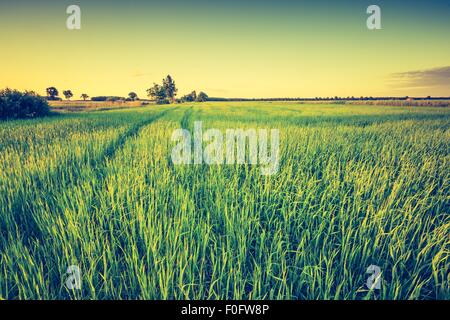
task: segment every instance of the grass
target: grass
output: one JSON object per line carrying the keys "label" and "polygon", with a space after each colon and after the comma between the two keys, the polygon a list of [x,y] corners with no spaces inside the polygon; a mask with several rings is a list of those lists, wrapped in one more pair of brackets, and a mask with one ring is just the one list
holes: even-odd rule
{"label": "grass", "polygon": [[[450,179],[450,109],[427,107],[395,107],[256,102],[226,102],[182,105],[68,114],[36,120],[0,122],[0,298],[13,299],[450,299],[449,255],[450,251],[449,185]],[[205,128],[279,128],[281,132],[281,163],[278,175],[262,176],[258,167],[248,165],[198,166],[174,166],[170,161],[172,131],[178,127],[191,128],[196,120],[202,120]],[[70,290],[65,286],[66,270],[72,264],[81,268],[82,290]],[[380,266],[382,273],[381,290],[368,290],[366,269],[371,265]]]}

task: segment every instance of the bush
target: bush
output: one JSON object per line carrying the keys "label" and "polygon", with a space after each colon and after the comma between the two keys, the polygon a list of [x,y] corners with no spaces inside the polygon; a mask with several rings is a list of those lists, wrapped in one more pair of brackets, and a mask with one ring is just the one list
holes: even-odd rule
{"label": "bush", "polygon": [[113,96],[109,96],[111,97],[107,97],[106,101],[110,102],[123,101],[126,99],[122,97]]}
{"label": "bush", "polygon": [[97,97],[92,97],[91,100],[94,101],[112,101],[125,100],[125,98],[124,97],[108,96],[99,96]]}
{"label": "bush", "polygon": [[107,101],[112,102],[121,100],[125,100],[125,98],[124,97],[112,96],[96,96],[91,98],[91,101]]}
{"label": "bush", "polygon": [[157,99],[156,102],[156,104],[162,105],[165,104],[170,104],[170,103],[169,99]]}
{"label": "bush", "polygon": [[100,96],[96,97],[91,97],[91,101],[106,101],[107,97],[105,96]]}
{"label": "bush", "polygon": [[15,118],[22,118],[43,116],[48,114],[50,110],[48,103],[45,98],[38,95],[33,91],[29,91],[21,92],[17,90],[8,89],[0,90],[0,119]]}
{"label": "bush", "polygon": [[51,96],[45,98],[49,101],[62,101],[62,98],[58,97],[49,97]]}
{"label": "bush", "polygon": [[204,102],[208,100],[208,95],[206,93],[202,92],[201,92],[197,95],[196,100],[198,102]]}

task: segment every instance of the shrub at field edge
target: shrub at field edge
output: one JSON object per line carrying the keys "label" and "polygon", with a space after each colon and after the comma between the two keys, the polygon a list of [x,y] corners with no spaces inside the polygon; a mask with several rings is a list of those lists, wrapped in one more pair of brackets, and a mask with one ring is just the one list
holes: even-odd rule
{"label": "shrub at field edge", "polygon": [[0,119],[29,118],[43,116],[49,114],[49,106],[47,101],[42,97],[31,91],[20,92],[20,91],[7,88],[0,91]]}

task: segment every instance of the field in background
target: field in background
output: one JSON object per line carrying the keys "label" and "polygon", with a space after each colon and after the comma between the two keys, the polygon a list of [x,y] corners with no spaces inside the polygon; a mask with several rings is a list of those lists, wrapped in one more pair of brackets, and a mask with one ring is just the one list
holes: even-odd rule
{"label": "field in background", "polygon": [[[229,104],[250,103],[258,105],[268,105],[275,104],[282,105],[293,104],[297,105],[304,104],[310,105],[321,104],[329,105],[331,104],[346,105],[366,105],[389,106],[416,107],[450,107],[450,100],[443,99],[441,100],[412,99],[404,100],[398,100],[392,99],[390,100],[366,100],[362,101],[354,100],[334,100],[312,101],[233,101],[211,102],[210,103],[222,104],[225,103]],[[60,101],[48,101],[53,111],[64,113],[71,112],[107,111],[108,110],[123,109],[141,107],[148,105],[155,105],[154,101],[147,100],[131,101],[103,101],[64,100]]]}
{"label": "field in background", "polygon": [[151,104],[155,104],[152,102],[143,100],[137,101],[89,101],[77,100],[69,101],[66,100],[62,101],[49,101],[49,104],[53,111],[62,112],[100,111],[104,111],[118,109],[122,109],[140,107]]}
{"label": "field in background", "polygon": [[346,104],[361,105],[367,105],[390,106],[394,106],[415,107],[450,107],[450,100],[446,99],[438,100],[431,100],[423,99],[419,100],[413,99],[408,99],[404,100],[378,100],[356,101],[346,101]]}
{"label": "field in background", "polygon": [[[73,113],[33,120],[8,121],[0,124],[0,298],[45,299],[63,298],[104,299],[110,298],[185,299],[450,299],[449,257],[450,251],[449,183],[450,179],[450,109],[338,105],[316,105],[275,102],[223,102],[156,106],[99,112]],[[279,174],[261,177],[259,167],[247,165],[219,166],[174,166],[169,158],[173,144],[169,139],[175,128],[191,129],[196,120],[202,120],[205,128],[279,128],[281,132],[281,161]],[[65,286],[66,270],[72,264],[81,268],[82,291],[70,290]],[[366,286],[369,265],[378,265],[382,272],[381,290],[369,291]]]}

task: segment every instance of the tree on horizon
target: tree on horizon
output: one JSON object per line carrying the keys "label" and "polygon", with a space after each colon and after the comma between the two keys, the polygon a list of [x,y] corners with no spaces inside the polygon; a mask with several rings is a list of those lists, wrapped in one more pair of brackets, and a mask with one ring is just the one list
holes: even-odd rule
{"label": "tree on horizon", "polygon": [[71,100],[69,99],[73,97],[73,94],[71,90],[65,90],[64,89],[63,94],[67,100]]}
{"label": "tree on horizon", "polygon": [[133,100],[131,101],[139,100],[138,96],[135,92],[131,92],[128,94],[129,98],[129,99]]}
{"label": "tree on horizon", "polygon": [[198,102],[202,102],[207,101],[208,97],[208,95],[206,93],[202,92],[200,92],[197,96],[196,101]]}
{"label": "tree on horizon", "polygon": [[195,90],[193,91],[189,94],[185,95],[182,98],[181,96],[181,101],[186,102],[192,102],[196,101],[197,97],[197,94]]}
{"label": "tree on horizon", "polygon": [[171,76],[170,75],[166,75],[168,76],[164,79],[163,80],[163,87],[166,94],[166,98],[168,98],[172,103],[174,100],[178,90],[176,87],[175,82]]}
{"label": "tree on horizon", "polygon": [[46,87],[47,98],[48,96],[49,100],[55,100],[57,96],[58,98],[59,93],[57,89],[54,87],[48,87],[47,89]]}
{"label": "tree on horizon", "polygon": [[153,99],[159,104],[166,103],[167,98],[166,91],[164,87],[155,83],[154,83],[152,87],[148,89],[147,90],[147,95]]}

